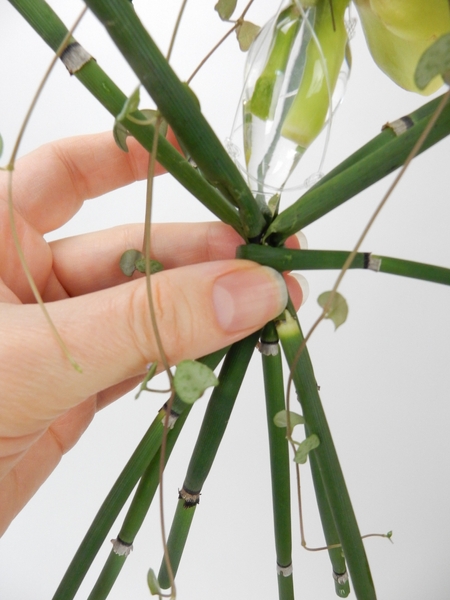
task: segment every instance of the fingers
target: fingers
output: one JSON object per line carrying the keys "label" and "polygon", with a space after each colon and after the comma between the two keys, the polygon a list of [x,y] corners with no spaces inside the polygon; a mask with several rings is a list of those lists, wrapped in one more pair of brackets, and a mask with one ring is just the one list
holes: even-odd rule
{"label": "fingers", "polygon": [[[63,239],[50,244],[53,255],[53,269],[57,279],[69,296],[76,296],[107,288],[131,280],[120,271],[119,263],[122,253],[129,249],[141,249],[143,244],[143,224],[121,226],[106,230]],[[236,247],[244,242],[231,227],[219,222],[210,223],[194,223],[156,224],[152,226],[151,243],[151,256],[162,263],[165,269],[204,262],[234,258]]]}
{"label": "fingers", "polygon": [[[130,279],[121,272],[119,265],[121,254],[129,249],[141,249],[143,244],[143,225],[135,224],[115,227],[107,230],[63,239],[51,243],[53,258],[53,270],[57,280],[69,296],[78,296],[126,282]],[[152,224],[151,245],[151,257],[161,262],[166,269],[204,262],[234,258],[237,246],[242,244],[243,240],[231,227],[220,222],[188,223]],[[298,237],[292,236],[287,242],[288,247],[298,249],[300,245]],[[48,299],[55,299],[58,294],[54,294]]]}
{"label": "fingers", "polygon": [[6,455],[7,443],[0,439],[0,504],[2,508],[0,515],[0,537],[9,524],[47,478],[58,464],[62,456],[80,437],[91,421],[95,414],[95,398],[90,398],[65,414],[59,419],[38,438],[35,443],[29,444],[28,449],[22,438],[18,441],[24,448],[18,456]]}
{"label": "fingers", "polygon": [[95,397],[90,397],[74,408],[65,413],[51,425],[47,431],[40,436],[36,443],[31,445],[29,440],[20,439],[16,447],[12,449],[12,440],[0,440],[0,505],[2,509],[0,513],[0,538],[13,519],[34,494],[43,482],[55,468],[64,453],[72,448],[90,423],[96,411],[102,408],[123,395],[138,385],[142,377],[133,378],[102,392]]}
{"label": "fingers", "polygon": [[[48,309],[59,332],[83,370],[82,374],[75,371],[63,356],[37,307],[6,305],[0,315],[0,328],[4,333],[0,340],[0,378],[4,382],[0,399],[0,435],[28,436],[38,427],[44,429],[56,418],[91,395],[144,372],[147,363],[160,360],[149,314],[145,280],[139,280],[88,295],[49,304]],[[156,318],[166,354],[171,365],[187,358],[197,358],[225,346],[252,333],[281,312],[287,302],[287,291],[283,278],[274,270],[241,260],[227,260],[200,264],[168,270],[151,277]],[[289,284],[297,295],[302,293],[293,280]],[[14,397],[13,405],[5,399]]]}
{"label": "fingers", "polygon": [[[58,228],[70,219],[80,208],[84,200],[92,198],[146,177],[149,153],[132,138],[128,140],[129,152],[125,153],[116,146],[111,132],[74,137],[45,145],[19,160],[14,170],[13,187],[14,206],[39,232],[44,233]],[[0,175],[0,198],[6,199],[6,172]],[[158,164],[156,174],[162,173],[163,169]]]}

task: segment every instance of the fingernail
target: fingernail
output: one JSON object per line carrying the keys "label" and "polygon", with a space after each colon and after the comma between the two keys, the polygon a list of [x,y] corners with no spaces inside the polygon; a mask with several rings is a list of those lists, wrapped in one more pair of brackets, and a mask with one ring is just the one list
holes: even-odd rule
{"label": "fingernail", "polygon": [[280,314],[287,304],[288,296],[285,282],[281,274],[269,267],[255,266],[255,267],[227,274],[217,279],[213,287],[213,302],[218,322],[225,331],[232,332],[263,326],[266,322]]}
{"label": "fingernail", "polygon": [[294,277],[299,284],[302,290],[303,294],[301,305],[302,306],[304,305],[309,296],[309,284],[307,280],[302,274],[294,272],[291,272],[289,276]]}
{"label": "fingernail", "polygon": [[302,231],[300,231],[296,233],[295,236],[298,240],[299,241],[300,249],[304,250],[308,249],[308,244],[307,239],[305,235]]}

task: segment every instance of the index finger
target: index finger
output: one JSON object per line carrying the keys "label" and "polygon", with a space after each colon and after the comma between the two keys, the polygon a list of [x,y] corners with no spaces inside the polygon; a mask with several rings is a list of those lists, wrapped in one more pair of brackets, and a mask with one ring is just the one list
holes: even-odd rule
{"label": "index finger", "polygon": [[[64,224],[79,210],[86,199],[93,198],[146,177],[149,153],[133,138],[128,139],[129,152],[125,153],[116,146],[111,132],[101,133],[74,137],[47,144],[18,160],[14,170],[13,189],[13,198],[14,206],[37,231],[44,233],[54,230]],[[0,197],[6,198],[6,172],[0,180]],[[165,170],[157,164],[155,174],[161,174]]]}

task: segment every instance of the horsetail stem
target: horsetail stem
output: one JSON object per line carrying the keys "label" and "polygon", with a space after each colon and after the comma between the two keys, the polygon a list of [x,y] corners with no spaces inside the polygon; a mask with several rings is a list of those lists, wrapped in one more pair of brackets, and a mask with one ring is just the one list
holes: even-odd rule
{"label": "horsetail stem", "polygon": [[[137,534],[151,505],[159,483],[159,476],[160,450],[158,450],[142,477],[116,540],[131,549]],[[113,548],[87,600],[104,600],[110,592],[127,558],[128,553],[118,554]],[[168,432],[165,459],[166,464],[192,407],[188,406],[176,421],[173,429]]]}
{"label": "horsetail stem", "polygon": [[294,311],[286,310],[284,314],[276,323],[278,333],[288,364],[292,370],[292,376],[309,433],[319,436],[320,443],[314,452],[322,476],[322,480],[351,577],[356,597],[360,600],[376,600],[376,595],[364,546],[333,441],[318,392],[317,384],[306,346],[298,357],[298,353],[303,344],[304,338]]}
{"label": "horsetail stem", "polygon": [[[311,451],[309,458],[316,498],[323,530],[332,567],[332,573],[335,585],[336,594],[340,597],[347,597],[350,593],[350,588],[344,555],[341,547],[335,547],[336,545],[340,546],[340,540],[323,483],[322,477],[315,453]],[[308,428],[306,428],[306,436],[310,435]]]}
{"label": "horsetail stem", "polygon": [[[391,123],[385,124],[379,134],[370,140],[363,146],[337,165],[333,170],[326,174],[315,184],[314,189],[318,188],[338,174],[353,166],[361,160],[381,149],[385,144],[389,144],[393,138],[392,134],[396,134],[395,124],[401,122],[403,125],[404,130],[408,129],[425,118],[429,118],[432,116],[439,104],[441,98],[437,98],[428,102],[409,114]],[[399,134],[397,129],[397,136]]]}
{"label": "horsetail stem", "polygon": [[[345,169],[339,165],[300,198],[289,207],[280,213],[268,228],[265,237],[272,245],[280,245],[291,235],[318,219],[358,193],[403,165],[409,154],[411,149],[420,137],[431,117],[427,108],[423,108],[403,118],[411,125],[399,135],[389,127],[379,134],[377,144],[374,139],[344,161]],[[422,152],[438,142],[450,133],[450,104],[447,104],[418,153]],[[428,103],[434,108],[438,106],[443,96]]]}
{"label": "horsetail stem", "polygon": [[124,468],[109,493],[106,497],[73,558],[53,597],[53,600],[72,600],[106,537],[125,503],[150,462],[157,452],[160,446],[164,429],[163,422],[165,415],[165,410],[161,409]]}
{"label": "horsetail stem", "polygon": [[[179,493],[179,500],[167,542],[171,566],[175,577],[179,565],[195,510],[198,503],[201,490],[211,468],[227,426],[238,393],[256,344],[260,334],[256,333],[233,345],[226,357],[219,376],[219,385],[213,390],[191,458],[183,485]],[[163,559],[159,572],[158,580],[161,587],[166,590],[170,585],[166,564]]]}
{"label": "horsetail stem", "polygon": [[[236,254],[238,258],[252,260],[266,266],[269,266],[279,271],[296,270],[306,270],[341,269],[351,252],[343,251],[313,250],[296,250],[284,248],[275,248],[253,244],[238,247]],[[391,274],[443,284],[450,285],[450,269],[439,266],[361,252],[358,252],[349,269],[362,269]]]}
{"label": "horsetail stem", "polygon": [[382,272],[392,274],[448,285],[450,285],[450,269],[438,266],[400,259],[382,256],[372,255],[372,259],[379,262],[379,271]]}
{"label": "horsetail stem", "polygon": [[[180,493],[167,542],[170,561],[174,577],[176,576],[196,509],[198,503],[192,503],[186,504],[186,496]],[[168,589],[170,586],[170,581],[165,561],[163,558],[158,575],[158,582],[162,589]]]}
{"label": "horsetail stem", "polygon": [[[350,252],[343,251],[301,250],[293,250],[282,247],[274,247],[252,244],[244,246],[238,246],[235,257],[254,261],[266,266],[270,266],[278,271],[320,269],[341,269]],[[366,253],[358,253],[350,268],[365,268],[366,257]]]}
{"label": "horsetail stem", "polygon": [[[310,223],[399,166],[408,152],[408,148],[421,132],[415,128],[423,129],[437,99],[403,119],[406,133],[399,135],[390,127],[341,164],[309,191],[290,209],[281,213],[270,228],[267,238],[271,244],[281,244],[289,234]],[[309,406],[307,430],[322,431],[321,445],[309,455],[322,520],[328,545],[345,533],[343,544],[359,599],[376,598],[353,513],[339,466],[335,464],[335,453],[318,396],[311,364],[307,363],[301,379],[297,368],[294,375],[301,402]],[[202,136],[208,134],[196,108],[188,106],[184,114],[177,112],[180,107],[169,106],[182,134],[187,130],[186,121],[194,117],[201,130],[196,139],[192,131],[187,133],[187,142],[200,153],[205,145],[203,169],[213,186],[163,139],[159,142],[158,160],[188,189],[222,220],[230,224],[245,237],[258,237],[266,225],[260,213],[265,207],[257,205],[242,182],[221,153],[217,162],[212,150],[216,141],[209,147]],[[74,565],[70,577],[67,573],[54,598],[72,599],[98,549],[98,543],[112,515],[100,514],[108,510],[117,511],[117,494],[123,496],[137,474],[123,474],[123,480],[114,494],[110,493],[90,530],[93,537],[82,541],[83,550]],[[386,257],[371,256],[366,253],[358,253],[351,268],[367,268],[450,285],[450,269]],[[122,110],[126,97],[102,71],[93,60],[89,59],[75,75],[101,102],[115,116]],[[43,0],[9,0],[31,22],[49,44],[56,49],[67,30]],[[317,268],[341,268],[349,252],[301,251],[297,254],[284,250],[276,256],[279,270]],[[154,484],[154,472],[147,468],[135,497],[136,509],[125,522],[118,538],[128,544],[139,528],[150,489]],[[180,536],[174,543],[175,552],[183,549],[199,494],[186,486],[178,510],[190,516],[175,533]],[[153,127],[136,124],[135,118],[145,120],[144,115],[138,111],[124,125],[147,149],[151,148],[154,135]],[[109,4],[114,5],[110,12],[128,11],[131,35],[135,35],[137,19],[127,1],[90,0],[91,4],[106,12]],[[450,131],[450,113],[448,107],[423,149],[435,143]],[[241,251],[240,257],[257,260],[255,251],[262,252],[260,262],[274,266],[269,261],[275,256],[270,248],[253,246]],[[148,85],[164,96],[166,92],[158,87],[166,81],[168,70],[155,54],[156,85],[149,81]],[[113,583],[125,559],[112,552],[116,557],[106,569],[103,582],[107,586]],[[294,334],[295,344],[291,347],[289,330],[284,341],[286,355],[296,362],[295,350],[302,344],[302,334]],[[152,442],[146,442],[151,454],[158,445],[162,419],[160,413],[155,421]],[[339,549],[330,549],[334,573],[342,575],[342,557]],[[280,598],[289,598],[293,577],[279,578]],[[149,67],[135,45],[132,49],[142,74]],[[141,473],[144,466],[142,455],[135,459]],[[171,99],[179,103],[177,82]],[[181,509],[186,503],[194,505],[194,510]],[[287,548],[277,544],[277,555]],[[303,358],[308,356],[306,349],[299,362],[304,367]],[[124,41],[125,47],[131,43],[129,37]],[[233,204],[239,207],[241,219]],[[336,522],[339,530],[333,530]]]}
{"label": "horsetail stem", "polygon": [[[223,222],[230,224],[239,234],[244,235],[241,222],[238,213],[231,203],[196,170],[163,136],[159,136],[157,155],[157,159],[178,181]],[[48,4],[43,0],[8,0],[53,50],[57,50],[68,31],[64,24]],[[95,60],[90,59],[78,70],[73,74],[100,103],[115,117],[120,114],[126,101],[127,97],[115,84],[101,68]],[[134,137],[150,152],[153,144],[154,128],[139,110],[132,114],[134,120],[126,119],[122,123]],[[147,124],[141,125],[135,121],[140,120]],[[76,44],[76,40],[72,38],[72,44]]]}
{"label": "horsetail stem", "polygon": [[[272,491],[272,498],[276,551],[278,588],[279,600],[294,600],[292,564],[291,505],[290,498],[290,478],[289,451],[285,429],[278,427],[273,423],[275,415],[286,408],[285,404],[284,385],[281,356],[276,329],[273,323],[269,323],[264,329],[261,338],[261,346],[266,402],[266,409],[269,441]],[[264,343],[278,348],[278,353],[263,351]]]}
{"label": "horsetail stem", "polygon": [[[52,600],[72,600],[76,593],[101,546],[126,501],[160,448],[164,431],[163,424],[166,412],[165,408],[161,409],[122,471],[103,503],[81,543],[55,593]],[[226,350],[220,350],[199,360],[207,364],[218,365]],[[177,411],[179,417],[189,406],[176,398],[172,409]],[[139,524],[139,516],[134,527]]]}
{"label": "horsetail stem", "polygon": [[145,88],[152,97],[161,113],[189,152],[196,164],[211,183],[239,208],[244,232],[249,239],[258,238],[267,226],[263,211],[269,219],[270,212],[265,205],[258,204],[236,166],[201,113],[197,100],[188,86],[180,81],[140,21],[131,3],[120,0],[85,0],[88,6],[101,22]]}

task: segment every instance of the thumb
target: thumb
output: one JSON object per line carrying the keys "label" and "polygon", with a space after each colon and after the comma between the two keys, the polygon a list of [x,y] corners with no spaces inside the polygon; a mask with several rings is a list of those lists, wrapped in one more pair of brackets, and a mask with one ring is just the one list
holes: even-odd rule
{"label": "thumb", "polygon": [[[82,374],[76,372],[60,351],[37,305],[5,305],[0,318],[0,328],[5,332],[0,341],[0,376],[6,383],[2,394],[3,398],[14,398],[13,407],[0,404],[0,420],[18,427],[12,434],[24,435],[36,426],[36,422],[51,421],[86,398],[136,375],[144,373],[149,362],[161,362],[150,317],[145,279],[141,279],[82,296],[47,304],[50,314],[60,334],[74,357],[82,368]],[[228,260],[192,265],[161,272],[151,277],[152,296],[157,324],[168,361],[173,365],[186,358],[197,358],[226,346],[254,332],[280,313],[287,303],[287,290],[283,277],[273,269],[242,260]],[[295,287],[298,299],[298,286],[293,280],[289,285]],[[24,378],[24,369],[31,375]]]}

